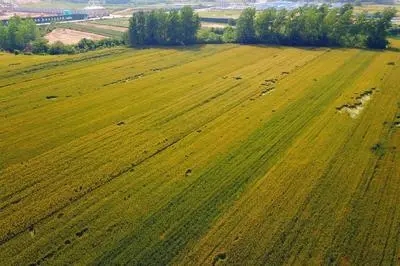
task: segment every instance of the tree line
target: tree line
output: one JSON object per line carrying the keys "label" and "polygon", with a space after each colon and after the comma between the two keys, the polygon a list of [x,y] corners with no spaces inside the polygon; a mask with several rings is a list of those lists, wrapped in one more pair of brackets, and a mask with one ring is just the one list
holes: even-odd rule
{"label": "tree line", "polygon": [[236,22],[236,27],[229,26],[224,29],[200,29],[199,18],[190,7],[185,7],[179,11],[166,12],[161,10],[157,11],[134,13],[130,21],[128,34],[130,46],[157,45],[177,45],[199,43],[219,43],[266,44],[300,46],[360,47],[383,49],[387,46],[388,31],[391,26],[391,19],[395,16],[396,12],[394,8],[388,8],[381,12],[377,12],[372,15],[365,12],[357,15],[353,13],[353,5],[347,4],[339,8],[331,8],[327,5],[300,7],[290,11],[285,9],[279,10],[272,8],[259,12],[252,8],[245,8]]}
{"label": "tree line", "polygon": [[12,51],[15,50],[23,50],[30,43],[34,41],[40,37],[39,31],[34,21],[30,19],[23,20],[19,17],[13,16],[15,17],[10,18],[8,25],[3,25],[0,21],[0,49]]}
{"label": "tree line", "polygon": [[121,39],[106,38],[96,41],[84,38],[80,40],[77,44],[69,45],[64,44],[59,41],[49,44],[47,40],[43,38],[41,38],[27,45],[23,51],[24,53],[43,54],[57,55],[64,54],[72,54],[81,53],[98,49],[105,48],[109,48],[111,47],[125,45],[125,41]]}
{"label": "tree line", "polygon": [[365,12],[358,15],[353,14],[353,5],[347,4],[339,8],[330,8],[326,4],[319,7],[314,6],[297,8],[291,11],[284,10],[268,9],[256,14],[256,10],[249,8],[244,10],[238,20],[236,30],[236,41],[240,43],[254,43],[279,44],[297,46],[329,46],[352,47],[362,47],[384,49],[388,43],[387,39],[388,30],[391,26],[391,20],[395,15],[397,11],[393,8],[389,8],[381,12],[370,15]]}
{"label": "tree line", "polygon": [[168,13],[162,10],[147,12],[138,12],[134,13],[129,22],[128,38],[131,46],[156,45],[184,45],[193,44],[197,42],[196,34],[200,27],[200,20],[198,15],[194,13],[193,8],[186,6],[179,10],[173,10]]}
{"label": "tree line", "polygon": [[223,29],[200,29],[200,19],[190,6],[181,9],[168,12],[162,10],[147,12],[137,12],[131,17],[127,36],[122,39],[105,39],[97,42],[85,39],[75,45],[65,45],[59,42],[49,45],[42,35],[38,27],[33,20],[14,17],[10,19],[8,25],[0,24],[0,49],[10,51],[44,54],[70,54],[92,50],[100,48],[128,44],[132,46],[159,45],[188,45],[198,43],[228,43],[290,45],[295,46],[326,46],[349,47],[362,47],[384,49],[388,43],[387,39],[388,33],[397,34],[399,30],[391,26],[391,19],[395,16],[396,12],[394,8],[389,8],[371,15],[366,13],[355,15],[352,6],[347,4],[340,8],[331,8],[327,5],[302,7],[290,11],[286,10],[268,9],[261,12],[257,12],[251,8],[244,9],[236,23],[236,27],[229,26]]}

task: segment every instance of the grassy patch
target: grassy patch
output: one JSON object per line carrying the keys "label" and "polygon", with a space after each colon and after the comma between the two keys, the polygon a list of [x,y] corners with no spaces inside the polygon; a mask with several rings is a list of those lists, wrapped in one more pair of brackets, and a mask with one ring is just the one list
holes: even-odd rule
{"label": "grassy patch", "polygon": [[108,37],[116,38],[120,38],[123,36],[123,32],[108,29],[104,29],[93,26],[91,26],[87,24],[83,25],[78,23],[66,23],[62,24],[57,24],[57,26],[55,27],[61,28],[65,28],[79,31],[92,33]]}

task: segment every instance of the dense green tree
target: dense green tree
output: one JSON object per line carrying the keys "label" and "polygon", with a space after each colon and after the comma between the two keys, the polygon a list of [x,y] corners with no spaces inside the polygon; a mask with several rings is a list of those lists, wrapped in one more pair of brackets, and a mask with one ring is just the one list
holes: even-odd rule
{"label": "dense green tree", "polygon": [[96,45],[95,41],[89,39],[83,38],[78,42],[77,47],[79,50],[84,51],[94,50],[96,49]]}
{"label": "dense green tree", "polygon": [[13,50],[16,49],[20,50],[22,48],[17,45],[17,34],[19,25],[21,22],[21,18],[17,17],[12,17],[9,21],[7,28],[7,43],[5,48],[9,50]]}
{"label": "dense green tree", "polygon": [[197,42],[200,43],[211,43],[215,44],[222,43],[222,35],[214,32],[212,29],[200,29],[197,34]]}
{"label": "dense green tree", "polygon": [[256,14],[255,9],[249,7],[243,11],[236,23],[236,28],[228,27],[223,30],[202,30],[198,32],[200,25],[199,18],[190,7],[184,7],[179,11],[175,10],[168,13],[163,11],[155,11],[148,13],[134,13],[130,21],[129,34],[129,42],[132,46],[160,44],[177,45],[191,44],[196,42],[207,43],[232,42],[245,43],[258,43],[292,45],[309,46],[333,46],[356,47],[383,48],[387,46],[387,33],[391,25],[391,20],[395,14],[395,9],[389,9],[371,16],[364,13],[357,15],[353,14],[353,6],[346,4],[339,8],[331,8],[327,5],[317,6],[304,6],[290,11],[284,10],[268,9]]}
{"label": "dense green tree", "polygon": [[255,23],[254,27],[259,40],[260,41],[264,43],[272,43],[277,42],[277,33],[273,31],[273,27],[274,21],[275,21],[277,16],[277,12],[276,9],[272,8],[263,11],[256,16],[254,23]]}
{"label": "dense green tree", "polygon": [[19,17],[15,16],[9,19],[8,25],[0,25],[0,48],[7,50],[24,50],[27,46],[29,44],[33,41],[39,38],[39,31],[36,25],[33,20],[29,19],[22,19]]}
{"label": "dense green tree", "polygon": [[301,7],[292,11],[289,13],[289,17],[287,23],[286,31],[287,39],[290,45],[304,45],[306,41],[305,40],[306,29],[305,26],[306,21],[305,20],[305,14],[304,16],[305,9]]}
{"label": "dense green tree", "polygon": [[336,17],[338,18],[335,27],[336,25],[336,37],[340,46],[346,46],[350,47],[354,45],[353,44],[351,40],[352,34],[351,35],[354,24],[353,23],[354,16],[353,15],[353,9],[351,5],[346,5],[340,9],[340,15]]}
{"label": "dense green tree", "polygon": [[32,42],[32,50],[31,52],[35,54],[44,54],[48,53],[49,48],[48,41],[45,39],[39,39]]}
{"label": "dense green tree", "polygon": [[284,9],[277,12],[276,17],[272,24],[271,29],[272,34],[274,35],[270,42],[274,44],[285,43],[286,39],[286,34],[287,24],[286,19],[288,16],[288,11]]}
{"label": "dense green tree", "polygon": [[72,54],[76,53],[76,51],[74,47],[70,45],[66,45],[59,41],[57,41],[51,45],[48,51],[48,53],[52,55],[67,54]]}
{"label": "dense green tree", "polygon": [[[326,46],[363,47],[376,48],[384,48],[387,44],[387,32],[391,25],[390,21],[395,14],[395,10],[388,9],[371,17],[364,13],[357,15],[353,15],[353,8],[349,3],[340,8],[329,8],[326,4],[319,7],[301,7],[291,11],[271,9],[258,13],[254,21],[254,26],[256,34],[257,42],[276,44],[301,45]],[[247,31],[242,27],[237,29],[237,34]],[[243,42],[243,38],[238,37],[238,42]]]}
{"label": "dense green tree", "polygon": [[200,21],[198,15],[194,13],[193,9],[190,7],[184,7],[179,11],[173,10],[168,13],[162,10],[149,12],[142,12],[134,13],[130,21],[129,29],[128,33],[129,37],[129,42],[131,46],[167,44],[173,45],[182,44],[191,44],[196,42],[196,36],[197,32],[200,27]]}
{"label": "dense green tree", "polygon": [[128,29],[129,37],[129,41],[132,46],[143,45],[145,44],[146,34],[146,28],[145,24],[146,20],[146,16],[144,12],[140,11],[141,12],[136,12],[132,14],[134,15],[130,18],[129,25],[129,31]]}
{"label": "dense green tree", "polygon": [[128,34],[128,39],[131,46],[166,44],[174,45],[181,44],[191,44],[197,42],[196,35],[200,27],[200,20],[197,14],[194,13],[192,7],[185,7],[180,10],[173,10],[168,13],[162,10],[154,11],[145,13],[143,12],[134,13],[130,20]]}
{"label": "dense green tree", "polygon": [[159,31],[158,26],[159,28],[159,23],[156,11],[152,11],[146,15],[145,18],[145,34],[144,43],[152,45],[153,44],[158,44],[159,36],[158,38]]}
{"label": "dense green tree", "polygon": [[234,29],[230,26],[229,26],[225,28],[222,37],[222,41],[225,43],[234,43],[236,40],[236,33]]}
{"label": "dense green tree", "polygon": [[137,26],[136,15],[135,12],[129,20],[128,38],[128,40],[131,46],[139,45],[137,38]]}
{"label": "dense green tree", "polygon": [[158,23],[158,27],[156,39],[157,44],[166,44],[168,41],[168,18],[168,14],[162,10],[158,10],[156,14]]}
{"label": "dense green tree", "polygon": [[180,18],[182,26],[181,25],[182,42],[186,44],[191,44],[195,42],[196,40],[196,33],[200,27],[200,20],[198,15],[194,13],[193,9],[188,6],[184,6],[180,11]]}
{"label": "dense green tree", "polygon": [[252,43],[256,42],[256,35],[254,25],[255,12],[256,12],[254,8],[245,8],[247,9],[243,10],[240,16],[237,21],[236,28],[236,39],[238,43]]}
{"label": "dense green tree", "polygon": [[146,36],[146,24],[145,26],[146,20],[146,15],[144,12],[140,11],[141,12],[136,13],[136,32],[137,40],[138,44],[142,45],[145,44]]}
{"label": "dense green tree", "polygon": [[181,43],[181,36],[182,36],[181,32],[182,24],[180,19],[179,12],[175,10],[173,10],[168,14],[167,23],[167,43],[172,44],[177,44]]}
{"label": "dense green tree", "polygon": [[327,46],[332,46],[339,45],[332,39],[333,33],[333,26],[336,22],[337,13],[337,9],[331,9],[322,11],[323,13],[323,17],[321,23],[321,36],[320,45]]}
{"label": "dense green tree", "polygon": [[0,24],[0,49],[6,49],[7,45],[7,35],[8,37],[7,27],[5,26],[1,23]]}
{"label": "dense green tree", "polygon": [[388,43],[387,38],[388,33],[387,30],[391,25],[391,20],[395,15],[397,11],[393,8],[387,8],[382,12],[378,12],[370,19],[366,21],[364,29],[366,36],[365,45],[370,48],[385,49]]}
{"label": "dense green tree", "polygon": [[20,20],[16,36],[16,43],[18,48],[22,50],[27,46],[30,42],[39,38],[39,31],[34,21],[30,19],[23,19],[25,20]]}

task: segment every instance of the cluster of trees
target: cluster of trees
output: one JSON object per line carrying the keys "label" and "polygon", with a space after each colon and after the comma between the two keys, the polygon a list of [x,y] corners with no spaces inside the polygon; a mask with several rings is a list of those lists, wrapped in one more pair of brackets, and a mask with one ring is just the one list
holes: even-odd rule
{"label": "cluster of trees", "polygon": [[21,51],[39,54],[70,54],[126,44],[133,46],[156,45],[185,45],[197,43],[257,43],[281,45],[318,46],[365,47],[382,49],[387,47],[387,37],[390,31],[393,34],[398,33],[399,29],[391,28],[391,20],[396,14],[395,9],[389,8],[371,15],[364,13],[354,16],[352,5],[345,5],[340,8],[330,8],[326,5],[318,7],[301,7],[291,11],[285,10],[268,9],[258,13],[252,8],[245,9],[236,22],[236,27],[229,26],[223,29],[200,29],[200,20],[191,7],[185,7],[178,11],[166,12],[162,10],[147,12],[134,13],[130,21],[128,35],[121,40],[117,39],[106,39],[98,41],[83,39],[76,45],[65,45],[59,42],[49,45],[46,40],[42,38],[39,30],[33,20],[16,17],[10,18],[8,25],[0,25],[0,49],[11,51]]}
{"label": "cluster of trees", "polygon": [[129,44],[132,46],[155,45],[184,45],[196,43],[196,34],[200,27],[200,20],[197,14],[195,14],[192,8],[186,6],[179,10],[173,10],[167,13],[163,10],[147,12],[140,12],[134,13],[130,20],[128,35]]}
{"label": "cluster of trees", "polygon": [[49,45],[46,39],[39,39],[33,42],[25,48],[24,52],[30,52],[36,54],[49,54],[53,55],[66,54],[73,54],[85,52],[94,50],[102,48],[106,48],[123,45],[125,44],[124,40],[107,38],[98,41],[94,41],[89,39],[84,38],[74,45],[66,45],[59,41]]}
{"label": "cluster of trees", "polygon": [[12,51],[17,50],[23,50],[30,43],[34,41],[40,37],[39,31],[36,25],[33,20],[24,20],[20,18],[15,16],[15,17],[10,18],[8,25],[3,25],[0,21],[0,49]]}
{"label": "cluster of trees", "polygon": [[301,7],[290,11],[284,10],[268,9],[256,14],[255,10],[251,8],[245,9],[237,21],[236,34],[236,41],[240,43],[256,43],[310,46],[333,46],[352,47],[385,48],[388,43],[386,39],[388,34],[388,30],[391,26],[391,19],[395,16],[396,12],[393,8],[386,9],[382,12],[378,12],[373,15],[369,15],[365,13],[354,15],[352,6],[347,4],[340,8],[330,8],[326,5],[318,7]]}
{"label": "cluster of trees", "polygon": [[222,28],[203,28],[198,31],[197,36],[197,43],[204,44],[213,44],[228,43],[232,43],[236,42],[236,35],[235,30],[233,27],[229,26],[228,27]]}
{"label": "cluster of trees", "polygon": [[147,13],[142,12],[134,13],[131,19],[128,33],[130,46],[157,45],[175,45],[199,43],[226,43],[233,42],[247,44],[261,43],[266,44],[300,46],[362,47],[384,49],[388,43],[387,38],[391,24],[391,19],[395,16],[396,12],[394,8],[387,8],[382,12],[378,12],[372,15],[365,13],[354,15],[352,5],[347,4],[340,8],[331,8],[327,5],[301,7],[290,11],[271,8],[258,13],[252,8],[244,9],[236,23],[236,27],[229,26],[224,29],[199,29],[200,25],[199,18],[189,6],[177,11],[166,12],[161,10]]}
{"label": "cluster of trees", "polygon": [[77,45],[66,45],[60,42],[56,42],[50,45],[47,40],[41,36],[55,28],[55,26],[51,25],[41,33],[41,32],[33,20],[29,19],[22,19],[19,17],[15,16],[9,19],[9,23],[6,25],[0,24],[0,49],[16,53],[17,54],[21,52],[39,54],[73,54],[97,49],[123,45],[126,44],[126,40],[122,39],[113,39],[109,38],[97,41],[86,39],[82,39]]}

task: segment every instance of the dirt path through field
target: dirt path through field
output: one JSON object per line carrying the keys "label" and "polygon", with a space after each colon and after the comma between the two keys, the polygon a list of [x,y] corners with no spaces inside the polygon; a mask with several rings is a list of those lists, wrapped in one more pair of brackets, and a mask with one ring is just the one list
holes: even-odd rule
{"label": "dirt path through field", "polygon": [[100,40],[106,38],[106,37],[101,35],[90,33],[78,31],[67,29],[56,29],[46,35],[45,37],[49,42],[51,44],[60,41],[65,44],[75,44],[79,42],[80,40],[84,38],[94,40]]}

